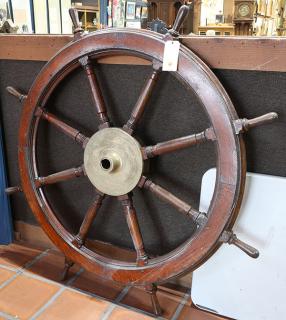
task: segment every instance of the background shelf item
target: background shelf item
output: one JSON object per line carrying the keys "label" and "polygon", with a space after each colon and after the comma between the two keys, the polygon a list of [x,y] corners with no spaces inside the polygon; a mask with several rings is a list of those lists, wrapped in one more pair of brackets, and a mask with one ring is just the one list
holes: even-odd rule
{"label": "background shelf item", "polygon": [[73,7],[78,10],[79,18],[82,24],[82,28],[86,31],[93,31],[100,28],[100,7],[98,2],[98,6],[77,6]]}

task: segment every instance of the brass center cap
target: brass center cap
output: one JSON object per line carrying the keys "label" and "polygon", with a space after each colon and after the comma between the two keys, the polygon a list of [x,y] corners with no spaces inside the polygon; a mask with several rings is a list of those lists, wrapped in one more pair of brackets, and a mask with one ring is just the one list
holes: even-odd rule
{"label": "brass center cap", "polygon": [[85,171],[92,184],[100,191],[105,194],[113,196],[118,196],[123,195],[133,190],[138,183],[141,177],[143,169],[143,160],[139,143],[131,136],[123,130],[118,128],[106,128],[97,132],[89,139],[84,152],[84,161]]}

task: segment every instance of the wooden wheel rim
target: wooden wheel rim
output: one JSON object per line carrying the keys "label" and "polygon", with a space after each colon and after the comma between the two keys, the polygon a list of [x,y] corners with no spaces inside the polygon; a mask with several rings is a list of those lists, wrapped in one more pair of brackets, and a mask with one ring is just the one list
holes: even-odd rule
{"label": "wooden wheel rim", "polygon": [[89,55],[124,52],[162,61],[164,48],[163,36],[151,32],[114,29],[94,33],[68,45],[57,54],[41,71],[30,90],[23,109],[20,125],[18,157],[23,190],[31,209],[46,233],[60,250],[69,258],[91,271],[95,272],[105,278],[126,284],[144,285],[150,283],[162,282],[170,278],[194,269],[207,259],[219,246],[219,238],[223,230],[232,225],[237,215],[243,192],[245,173],[245,155],[242,139],[235,134],[233,120],[238,118],[229,98],[217,79],[206,65],[188,49],[181,45],[178,69],[176,74],[185,84],[193,89],[202,103],[211,121],[217,139],[215,143],[217,150],[217,176],[215,190],[208,213],[209,217],[205,226],[192,238],[173,251],[159,258],[151,259],[147,265],[139,267],[131,263],[121,263],[98,255],[85,247],[79,249],[72,243],[73,237],[60,223],[49,206],[41,189],[36,189],[34,179],[37,174],[37,169],[35,164],[35,134],[38,124],[34,115],[37,106],[44,106],[49,96],[58,83],[71,71],[78,66],[78,59],[85,55]]}

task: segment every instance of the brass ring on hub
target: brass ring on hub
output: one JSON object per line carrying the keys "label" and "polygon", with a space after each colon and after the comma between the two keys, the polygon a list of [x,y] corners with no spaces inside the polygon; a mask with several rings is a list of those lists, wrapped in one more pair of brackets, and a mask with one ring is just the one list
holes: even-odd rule
{"label": "brass ring on hub", "polygon": [[90,139],[86,146],[84,154],[84,163],[86,174],[93,185],[100,191],[105,194],[113,196],[118,196],[126,194],[134,189],[138,183],[142,175],[143,167],[143,160],[140,145],[135,139],[120,128],[106,128],[95,133]]}

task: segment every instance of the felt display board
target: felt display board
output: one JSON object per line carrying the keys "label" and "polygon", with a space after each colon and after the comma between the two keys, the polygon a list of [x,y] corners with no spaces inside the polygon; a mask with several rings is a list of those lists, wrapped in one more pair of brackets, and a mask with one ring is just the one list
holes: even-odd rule
{"label": "felt display board", "polygon": [[[285,176],[286,132],[285,120],[286,82],[286,73],[230,70],[214,70],[225,87],[241,117],[254,117],[270,111],[279,112],[279,120],[270,125],[255,129],[245,135],[248,161],[248,171]],[[195,95],[187,90],[171,74],[162,73],[136,134],[143,146],[202,131],[210,125],[208,119]],[[212,143],[206,143],[186,150],[152,159],[146,175],[187,202],[198,208],[202,175],[215,164],[215,149]],[[162,254],[174,248],[188,238],[195,229],[191,222],[171,207],[153,197],[148,191],[135,190],[134,201],[147,252],[154,254]],[[17,138],[21,107],[17,100],[6,93],[5,86],[12,85],[24,91],[28,90],[44,62],[13,61],[0,61],[0,92],[1,114],[3,121],[5,146],[7,157],[9,182],[11,186],[20,184],[17,164]],[[115,126],[122,126],[127,120],[134,105],[145,80],[151,72],[151,66],[97,65],[96,69],[112,121]],[[91,97],[86,76],[81,70],[77,70],[61,84],[47,104],[47,109],[87,135],[91,135],[96,131],[97,119],[93,110]],[[86,211],[94,196],[94,191],[86,176],[74,180],[45,187],[45,191],[60,220],[71,230],[76,233]],[[40,174],[45,175],[80,165],[83,160],[83,152],[79,146],[46,122],[42,122],[39,132],[38,151]],[[99,212],[89,236],[101,240],[132,248],[132,243],[122,210],[116,199],[107,197],[104,201],[104,205]],[[22,194],[11,196],[11,202],[14,219],[36,224],[36,222]]]}

